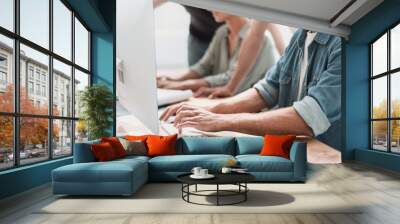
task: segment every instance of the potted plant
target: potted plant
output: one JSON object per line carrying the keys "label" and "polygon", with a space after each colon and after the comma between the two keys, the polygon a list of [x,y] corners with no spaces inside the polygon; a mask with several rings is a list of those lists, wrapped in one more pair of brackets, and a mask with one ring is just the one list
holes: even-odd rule
{"label": "potted plant", "polygon": [[115,99],[112,93],[109,88],[104,85],[100,84],[96,84],[85,88],[80,94],[80,98],[79,104],[81,111],[81,118],[83,121],[79,124],[84,124],[87,128],[89,141],[90,140],[96,139],[107,136],[110,136],[110,128],[113,123],[112,119],[114,111],[113,110],[113,103]]}

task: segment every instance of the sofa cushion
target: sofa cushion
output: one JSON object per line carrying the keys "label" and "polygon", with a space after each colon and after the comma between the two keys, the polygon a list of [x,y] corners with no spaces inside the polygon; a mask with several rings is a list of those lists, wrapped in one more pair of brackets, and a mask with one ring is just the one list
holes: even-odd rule
{"label": "sofa cushion", "polygon": [[265,156],[277,156],[282,157],[288,159],[290,159],[290,150],[293,143],[297,136],[293,135],[265,135],[264,140],[264,144],[262,149],[260,153],[260,155]]}
{"label": "sofa cushion", "polygon": [[76,163],[95,162],[96,160],[96,159],[92,151],[91,150],[91,145],[94,144],[99,144],[100,142],[100,140],[96,140],[92,141],[75,143],[73,159],[73,162]]}
{"label": "sofa cushion", "polygon": [[80,163],[72,164],[57,168],[52,172],[53,176],[53,181],[60,182],[127,182],[131,182],[133,177],[134,173],[142,175],[147,177],[147,164],[144,158],[142,159],[125,159],[117,160],[106,162],[102,162]]}
{"label": "sofa cushion", "polygon": [[101,137],[101,142],[108,142],[112,147],[114,151],[117,158],[122,158],[126,156],[127,154],[123,146],[117,137],[103,137],[102,139]]}
{"label": "sofa cushion", "polygon": [[135,155],[146,156],[147,154],[147,149],[146,144],[144,141],[138,140],[127,140],[123,138],[119,138],[120,141],[123,146],[125,151],[126,151],[127,156],[131,155]]}
{"label": "sofa cushion", "polygon": [[106,142],[104,142],[97,144],[93,144],[91,145],[91,149],[97,161],[101,162],[110,161],[118,158],[115,151],[110,143]]}
{"label": "sofa cushion", "polygon": [[241,168],[247,168],[249,172],[292,172],[293,170],[293,163],[289,160],[281,157],[273,156],[248,155],[239,155],[235,157],[238,161]]}
{"label": "sofa cushion", "polygon": [[178,140],[177,145],[177,150],[178,148],[177,154],[192,155],[212,154],[216,154],[235,155],[235,142],[233,137],[183,137]]}
{"label": "sofa cushion", "polygon": [[169,136],[148,136],[146,141],[148,149],[148,156],[153,157],[158,156],[171,155],[175,155],[176,153],[176,146],[177,134]]}
{"label": "sofa cushion", "polygon": [[259,154],[263,146],[264,142],[264,141],[263,137],[237,137],[236,140],[237,144],[236,145],[236,155],[255,154]]}
{"label": "sofa cushion", "polygon": [[134,161],[138,160],[139,161],[148,162],[148,161],[150,158],[146,156],[142,156],[130,155],[132,156],[127,156],[123,158],[112,161],[115,162],[120,162],[135,163]]}
{"label": "sofa cushion", "polygon": [[153,172],[157,171],[170,172],[170,171],[177,172],[190,172],[193,167],[202,167],[208,169],[213,172],[219,171],[227,162],[227,161],[231,159],[236,159],[230,155],[219,155],[213,154],[211,155],[185,155],[163,156],[155,157],[149,160],[149,170]]}

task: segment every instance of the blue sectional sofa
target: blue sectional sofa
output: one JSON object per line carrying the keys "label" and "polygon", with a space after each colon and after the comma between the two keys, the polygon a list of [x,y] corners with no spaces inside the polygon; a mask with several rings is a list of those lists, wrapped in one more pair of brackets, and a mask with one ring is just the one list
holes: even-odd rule
{"label": "blue sectional sofa", "polygon": [[54,194],[80,195],[132,195],[143,185],[148,182],[176,181],[178,175],[189,172],[194,167],[199,166],[208,169],[212,172],[217,172],[231,159],[236,160],[241,167],[246,169],[256,177],[256,181],[263,182],[304,182],[306,178],[307,159],[306,154],[306,144],[301,142],[294,142],[290,152],[290,159],[272,156],[262,156],[258,155],[263,145],[263,137],[184,137],[177,140],[177,155],[152,157],[140,156],[129,156],[122,159],[106,162],[96,162],[89,145],[99,142],[95,141],[75,144],[74,163],[56,169],[52,171],[53,190]]}

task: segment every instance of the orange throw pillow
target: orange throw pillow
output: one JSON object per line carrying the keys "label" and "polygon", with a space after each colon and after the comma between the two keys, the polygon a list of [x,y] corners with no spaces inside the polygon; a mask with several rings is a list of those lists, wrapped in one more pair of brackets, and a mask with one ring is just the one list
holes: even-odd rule
{"label": "orange throw pillow", "polygon": [[126,151],[121,143],[117,137],[103,137],[101,140],[101,142],[108,142],[112,147],[114,151],[117,158],[121,158],[126,156]]}
{"label": "orange throw pillow", "polygon": [[167,136],[158,136],[152,135],[154,136],[148,136],[146,141],[148,149],[148,156],[152,157],[166,155],[176,155],[176,145],[177,135]]}
{"label": "orange throw pillow", "polygon": [[154,136],[152,135],[147,135],[135,136],[128,135],[124,136],[125,139],[131,141],[136,141],[140,140],[142,141],[146,141],[146,139],[150,136]]}
{"label": "orange throw pillow", "polygon": [[264,144],[262,149],[260,153],[260,155],[265,156],[278,156],[283,157],[287,159],[290,159],[290,149],[296,137],[297,136],[291,135],[266,135],[264,138]]}
{"label": "orange throw pillow", "polygon": [[111,144],[107,142],[103,142],[98,144],[93,144],[91,145],[91,149],[97,161],[101,162],[113,160],[117,158],[117,157],[113,148]]}

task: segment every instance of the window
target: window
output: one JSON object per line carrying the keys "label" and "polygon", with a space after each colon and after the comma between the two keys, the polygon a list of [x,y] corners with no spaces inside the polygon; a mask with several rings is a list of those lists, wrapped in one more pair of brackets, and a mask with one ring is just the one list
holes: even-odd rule
{"label": "window", "polygon": [[67,59],[71,60],[72,36],[72,25],[71,21],[72,17],[72,12],[59,0],[53,0],[53,19],[54,27],[53,31],[54,39],[54,52],[59,55]]}
{"label": "window", "polygon": [[1,53],[0,54],[0,90],[1,92],[5,92],[6,91],[6,87],[8,82],[7,81],[7,56]]}
{"label": "window", "polygon": [[[20,162],[22,165],[41,161],[46,160],[49,158],[48,130],[48,119],[25,117],[21,117],[20,120],[20,134],[19,145],[20,143],[19,152]],[[41,104],[38,101],[37,104]]]}
{"label": "window", "polygon": [[79,104],[80,102],[80,97],[81,93],[89,84],[89,74],[76,70],[75,73],[75,117],[79,117],[81,112]]}
{"label": "window", "polygon": [[33,94],[34,92],[34,84],[31,80],[29,83],[28,81],[28,90],[29,94]]}
{"label": "window", "polygon": [[1,53],[0,58],[0,67],[5,68],[7,67],[7,56],[6,55],[2,55]]}
{"label": "window", "polygon": [[[72,70],[71,66],[69,66],[59,61],[54,59],[53,62],[54,66],[53,75],[54,82],[53,80],[53,89],[54,93],[53,98],[53,114],[57,115],[58,114],[64,117],[66,116],[71,117],[72,117],[72,108],[69,106],[63,113],[59,107],[64,105],[58,103],[60,102],[58,100],[60,96],[60,99],[63,104],[64,102],[64,96],[69,96],[69,100],[73,101],[71,97],[72,93],[73,92],[69,89],[65,89],[64,87],[65,83],[69,83],[72,84]],[[73,102],[67,102],[70,106]],[[60,94],[61,96],[58,95]]]}
{"label": "window", "polygon": [[36,69],[36,76],[35,76],[37,81],[40,81],[40,70]]}
{"label": "window", "polygon": [[[14,53],[14,44],[12,39],[5,36],[0,33],[0,77],[0,112],[8,113],[12,113],[14,110],[14,82],[13,84],[14,77],[13,66],[11,66],[12,59],[14,56],[13,51]],[[4,1],[0,1],[0,8],[2,5]],[[0,15],[0,22],[2,19],[2,15]],[[0,14],[4,14],[2,11]],[[3,11],[3,9],[0,10]],[[0,162],[1,164],[1,159]]]}
{"label": "window", "polygon": [[29,66],[29,72],[28,70],[29,78],[29,79],[33,80],[34,78],[34,70],[32,66]]}
{"label": "window", "polygon": [[400,67],[400,25],[398,25],[388,30],[370,45],[371,61],[371,74],[370,76],[371,88],[371,149],[395,153],[400,153]]}
{"label": "window", "polygon": [[49,0],[34,0],[36,1],[28,0],[20,0],[20,34],[27,39],[47,49],[49,48]]}
{"label": "window", "polygon": [[4,169],[9,168],[14,166],[14,152],[13,147],[14,149],[13,140],[14,136],[13,132],[14,128],[13,117],[0,115],[0,137],[1,135],[0,142],[0,169]]}
{"label": "window", "polygon": [[14,29],[13,19],[14,17],[14,0],[1,0],[0,3],[0,7],[1,11],[0,16],[0,26],[11,31],[15,30]]}
{"label": "window", "polygon": [[42,84],[42,89],[41,93],[42,91],[42,96],[46,97],[46,86],[43,86]]}
{"label": "window", "polygon": [[54,148],[53,153],[53,157],[59,157],[67,155],[70,155],[72,152],[72,121],[70,120],[62,120],[56,119],[58,120],[53,120],[53,144]]}
{"label": "window", "polygon": [[[72,155],[74,143],[77,135],[83,140],[86,136],[86,125],[77,126],[79,119],[79,112],[75,112],[78,108],[74,107],[79,99],[78,93],[86,86],[90,85],[90,32],[82,21],[76,17],[75,13],[65,1],[59,0],[0,0],[0,26],[5,29],[0,29],[0,170],[13,168],[25,165]],[[15,77],[19,86],[15,89]],[[1,83],[6,83],[6,87],[2,88]],[[20,22],[14,25],[14,21]],[[14,61],[16,57],[20,61]]]}
{"label": "window", "polygon": [[5,85],[7,84],[7,74],[5,72],[1,71],[0,72],[0,84]]}
{"label": "window", "polygon": [[40,95],[40,84],[36,84],[36,95]]}
{"label": "window", "polygon": [[75,46],[75,58],[76,64],[77,64],[86,69],[89,69],[89,33],[85,27],[83,25],[78,19],[75,19],[75,41],[76,39]]}

